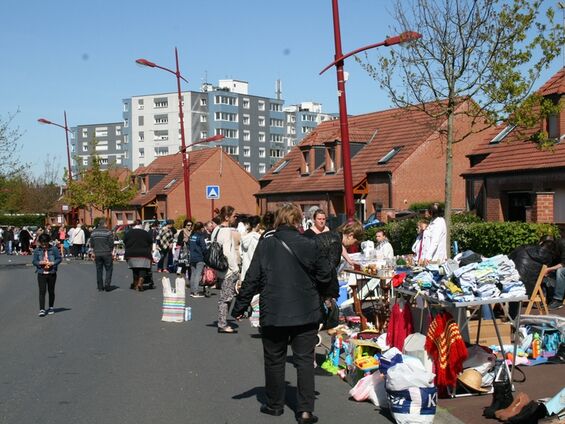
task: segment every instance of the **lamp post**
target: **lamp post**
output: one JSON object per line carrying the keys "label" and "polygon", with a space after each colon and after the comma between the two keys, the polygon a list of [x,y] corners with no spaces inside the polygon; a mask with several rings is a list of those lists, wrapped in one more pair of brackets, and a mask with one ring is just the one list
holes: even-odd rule
{"label": "lamp post", "polygon": [[[64,111],[64,125],[58,124],[44,118],[39,118],[38,121],[39,123],[44,124],[53,125],[61,128],[65,130],[66,144],[67,157],[68,165],[68,175],[69,185],[73,180],[72,176],[71,163],[70,152],[69,139],[68,134],[71,132],[67,124],[67,118],[66,111]],[[75,209],[71,207],[71,221],[74,216]]]}
{"label": "lamp post", "polygon": [[181,138],[181,148],[182,158],[183,174],[185,193],[185,205],[187,218],[191,218],[190,199],[189,190],[190,186],[189,177],[189,164],[187,159],[186,150],[187,147],[185,142],[184,119],[184,115],[182,105],[181,85],[180,82],[181,79],[187,83],[189,82],[180,74],[177,48],[175,46],[175,56],[176,70],[172,70],[161,66],[142,58],[135,61],[140,65],[161,69],[175,75],[177,82],[177,88],[179,108],[179,114]]}
{"label": "lamp post", "polygon": [[422,37],[420,33],[409,31],[401,34],[397,36],[391,37],[382,42],[362,47],[346,54],[342,54],[340,27],[339,17],[338,0],[332,0],[335,53],[335,60],[323,69],[320,73],[320,75],[334,65],[336,68],[338,93],[342,152],[344,183],[345,208],[348,221],[354,220],[354,205],[352,176],[349,134],[344,73],[343,67],[345,59],[357,53],[381,46],[389,46],[400,43],[417,39]]}

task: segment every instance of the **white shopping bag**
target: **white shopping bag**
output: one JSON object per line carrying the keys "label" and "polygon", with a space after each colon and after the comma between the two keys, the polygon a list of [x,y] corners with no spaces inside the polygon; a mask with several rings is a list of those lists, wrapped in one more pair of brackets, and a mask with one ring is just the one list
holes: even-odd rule
{"label": "white shopping bag", "polygon": [[184,322],[185,297],[185,280],[181,277],[177,277],[175,281],[175,288],[173,289],[169,278],[165,276],[162,279],[163,290],[162,321],[169,322]]}

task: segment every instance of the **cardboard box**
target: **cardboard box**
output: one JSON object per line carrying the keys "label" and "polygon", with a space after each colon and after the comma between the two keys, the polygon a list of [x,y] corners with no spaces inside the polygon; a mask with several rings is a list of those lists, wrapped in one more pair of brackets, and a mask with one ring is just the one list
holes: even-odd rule
{"label": "cardboard box", "polygon": [[[494,325],[491,319],[486,320],[484,318],[481,323],[480,335],[479,340],[479,344],[484,346],[497,345],[499,344]],[[512,323],[496,319],[497,325],[503,344],[511,344],[512,336]],[[479,320],[473,320],[468,323],[469,340],[472,344],[476,343],[478,327]]]}

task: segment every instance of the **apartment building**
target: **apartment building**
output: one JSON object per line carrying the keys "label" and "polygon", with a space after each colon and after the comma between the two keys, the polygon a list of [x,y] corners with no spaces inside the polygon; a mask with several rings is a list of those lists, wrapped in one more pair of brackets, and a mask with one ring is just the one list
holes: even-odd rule
{"label": "apartment building", "polygon": [[335,119],[340,115],[336,114],[322,113],[322,104],[314,102],[301,102],[300,104],[287,106],[283,110],[285,114],[285,133],[286,143],[288,147],[288,151],[294,146],[298,144],[305,136],[322,122],[329,120]]}
{"label": "apartment building", "polygon": [[79,169],[89,168],[92,164],[91,159],[94,154],[98,157],[102,169],[106,169],[113,164],[120,167],[127,167],[130,156],[129,147],[127,142],[124,138],[122,121],[113,123],[93,124],[80,125],[71,128],[72,135],[71,146],[73,161],[72,167],[73,175],[76,175]]}

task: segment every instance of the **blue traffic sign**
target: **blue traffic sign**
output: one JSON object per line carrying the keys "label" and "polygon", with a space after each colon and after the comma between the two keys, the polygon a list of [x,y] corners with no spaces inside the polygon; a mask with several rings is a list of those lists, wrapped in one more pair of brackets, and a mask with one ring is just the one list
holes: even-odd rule
{"label": "blue traffic sign", "polygon": [[206,198],[209,199],[213,199],[215,200],[220,198],[220,187],[217,185],[207,185],[206,188]]}

